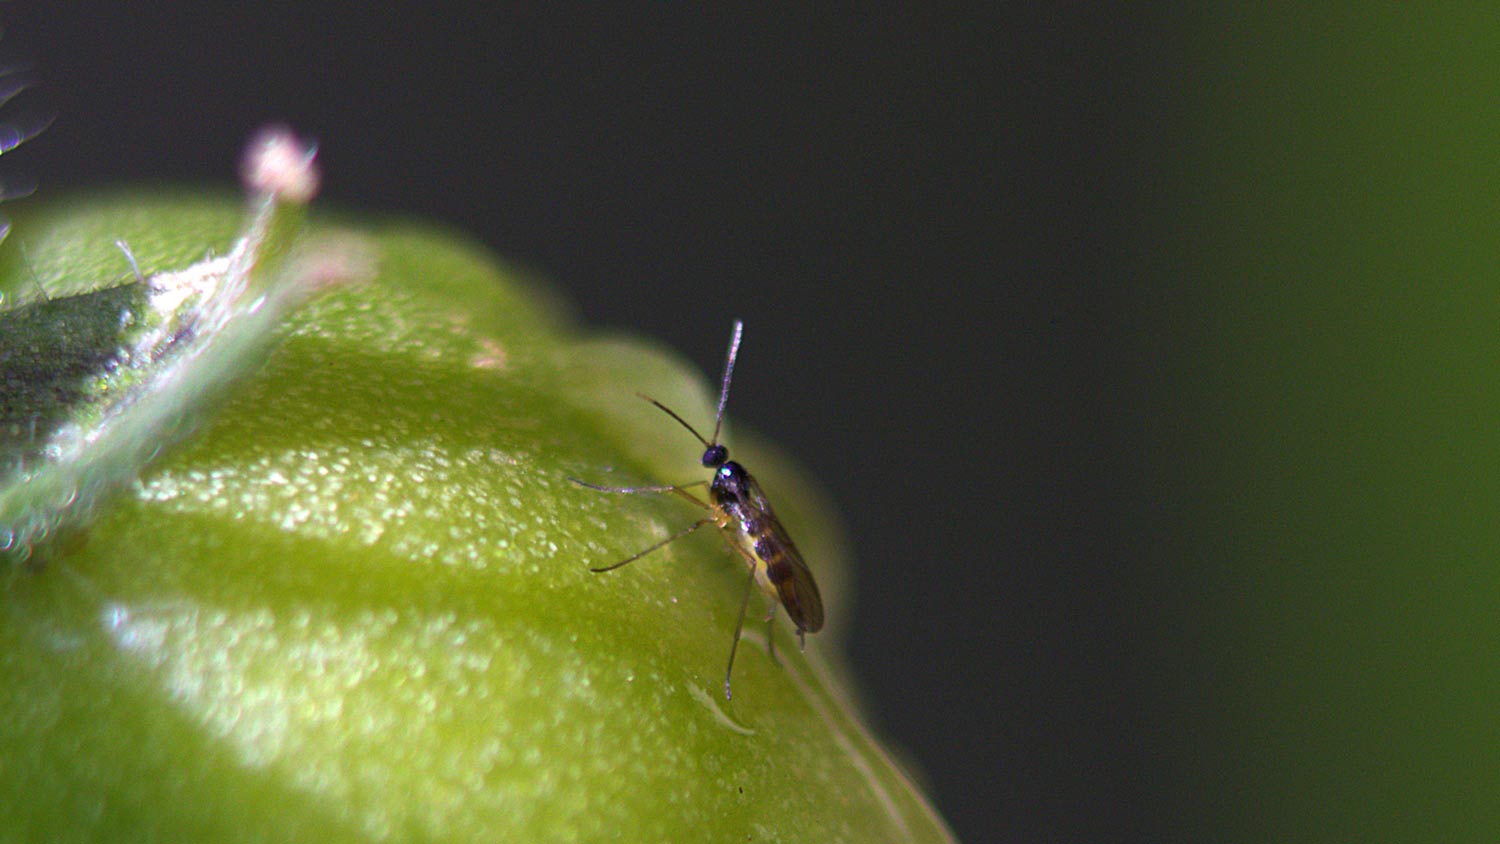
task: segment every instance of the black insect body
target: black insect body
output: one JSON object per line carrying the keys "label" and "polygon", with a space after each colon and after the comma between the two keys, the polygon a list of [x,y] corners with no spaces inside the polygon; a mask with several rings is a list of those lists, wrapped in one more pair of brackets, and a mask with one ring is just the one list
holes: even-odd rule
{"label": "black insect body", "polygon": [[[823,605],[814,578],[755,480],[739,463],[729,460],[727,448],[718,442],[731,378],[744,325],[736,320],[724,370],[713,438],[706,441],[695,429],[674,412],[649,397],[642,396],[693,434],[706,447],[701,460],[704,467],[715,469],[712,479],[684,485],[633,487],[605,487],[570,478],[575,483],[596,490],[615,493],[672,493],[707,511],[705,517],[676,534],[624,560],[592,571],[603,572],[619,568],[707,525],[716,525],[727,544],[743,558],[749,568],[749,579],[731,647],[725,679],[726,698],[732,698],[730,679],[750,597],[755,585],[775,600],[766,621],[772,622],[777,604],[784,607],[797,629],[800,645],[806,633],[817,633],[824,625]],[[704,502],[687,490],[707,484],[710,502]],[[774,656],[774,640],[767,636]]]}
{"label": "black insect body", "polygon": [[710,498],[724,518],[716,521],[733,548],[750,561],[752,574],[763,590],[777,599],[797,627],[800,641],[804,633],[820,631],[824,623],[822,602],[814,580],[797,549],[776,517],[768,500],[751,475],[738,462],[728,461],[718,468],[710,485]]}

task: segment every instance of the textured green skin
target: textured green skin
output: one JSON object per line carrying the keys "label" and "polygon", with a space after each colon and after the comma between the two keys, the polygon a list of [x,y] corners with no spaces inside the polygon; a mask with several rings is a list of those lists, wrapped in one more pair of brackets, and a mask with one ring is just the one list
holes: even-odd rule
{"label": "textured green skin", "polygon": [[[565,482],[567,474],[608,482],[697,480],[703,473],[688,435],[632,395],[646,390],[692,419],[710,418],[709,388],[691,367],[638,341],[575,335],[544,296],[468,245],[416,225],[364,225],[380,252],[378,279],[332,292],[297,313],[268,364],[242,381],[184,444],[152,463],[80,533],[47,550],[41,572],[12,568],[0,588],[0,822],[6,840],[377,841],[946,841],[952,836],[855,716],[837,666],[838,624],[847,616],[841,545],[826,506],[787,462],[729,432],[731,451],[760,477],[820,579],[833,622],[798,655],[788,627],[779,627],[781,668],[769,659],[754,627],[736,665],[733,703],[722,701],[722,673],[745,573],[717,537],[702,532],[615,573],[594,575],[586,567],[619,559],[697,517],[681,501],[604,495]],[[116,239],[127,240],[148,274],[226,249],[241,218],[234,201],[118,195],[20,217],[30,271],[7,244],[1,269],[15,292],[31,271],[52,290],[85,278],[121,281]]]}

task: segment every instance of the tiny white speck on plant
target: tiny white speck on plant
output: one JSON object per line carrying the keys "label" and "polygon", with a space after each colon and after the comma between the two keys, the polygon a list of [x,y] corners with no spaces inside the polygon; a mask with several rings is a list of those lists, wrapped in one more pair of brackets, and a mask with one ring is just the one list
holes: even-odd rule
{"label": "tiny white speck on plant", "polygon": [[316,196],[321,184],[321,174],[316,164],[316,145],[299,140],[286,126],[273,125],[261,129],[247,145],[241,166],[241,177],[246,188],[253,193],[270,195],[278,200],[295,204],[306,204]]}
{"label": "tiny white speck on plant", "polygon": [[140,268],[139,264],[128,244],[123,239],[117,239],[114,244],[123,254],[132,271],[135,279],[138,283],[145,284],[146,279]]}

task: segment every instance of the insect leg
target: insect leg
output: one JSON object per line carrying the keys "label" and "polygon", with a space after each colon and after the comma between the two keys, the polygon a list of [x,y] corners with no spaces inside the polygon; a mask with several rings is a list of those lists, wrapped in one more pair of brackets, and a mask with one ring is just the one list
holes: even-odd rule
{"label": "insect leg", "polygon": [[731,647],[726,674],[725,682],[726,700],[732,700],[731,683],[732,670],[738,645],[740,640],[747,608],[750,597],[755,585],[755,569],[752,567],[740,610],[737,624]]}
{"label": "insect leg", "polygon": [[619,562],[603,567],[591,567],[590,571],[597,573],[607,572],[616,569],[636,560],[676,540],[686,536],[712,522],[713,518],[705,518],[699,520],[683,530]]}
{"label": "insect leg", "polygon": [[770,603],[768,612],[765,618],[767,625],[767,640],[768,652],[773,662],[780,664],[779,659],[776,654],[774,638],[774,631],[775,627],[774,620],[778,603],[774,600]]}
{"label": "insect leg", "polygon": [[709,481],[698,481],[681,485],[657,485],[634,487],[610,487],[594,484],[569,476],[567,480],[583,487],[607,493],[628,494],[657,494],[672,493],[706,510],[711,509],[711,505],[686,491],[696,487],[709,485]]}
{"label": "insect leg", "polygon": [[581,486],[601,492],[626,494],[649,493],[672,493],[700,486],[707,486],[708,481],[698,481],[681,485],[653,485],[634,487],[611,487],[590,483],[568,475],[567,480]]}

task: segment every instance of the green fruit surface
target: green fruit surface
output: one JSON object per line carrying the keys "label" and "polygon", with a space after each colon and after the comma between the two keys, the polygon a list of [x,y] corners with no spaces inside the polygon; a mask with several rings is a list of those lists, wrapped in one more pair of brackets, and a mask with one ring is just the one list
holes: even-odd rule
{"label": "green fruit surface", "polygon": [[[777,628],[779,666],[765,650],[764,624],[749,624],[726,703],[722,676],[746,570],[709,529],[610,574],[587,569],[621,559],[700,518],[681,499],[601,494],[567,482],[568,475],[608,484],[702,480],[698,444],[634,393],[647,392],[693,421],[712,418],[711,389],[691,365],[640,339],[581,335],[542,291],[470,244],[418,224],[357,223],[377,251],[377,277],[325,293],[290,318],[271,357],[238,379],[221,405],[192,419],[193,435],[143,468],[138,479],[38,555],[41,566],[11,566],[0,582],[0,839],[28,841],[947,841],[951,834],[857,716],[836,653],[848,609],[842,545],[826,505],[797,470],[766,447],[727,432],[732,452],[758,475],[821,582],[832,623],[799,654],[785,620]],[[11,301],[38,282],[53,295],[131,280],[115,241],[126,241],[148,275],[226,251],[243,217],[237,202],[184,195],[122,194],[55,205],[20,217],[0,264]]]}

